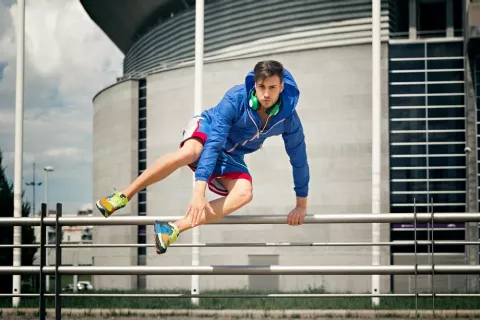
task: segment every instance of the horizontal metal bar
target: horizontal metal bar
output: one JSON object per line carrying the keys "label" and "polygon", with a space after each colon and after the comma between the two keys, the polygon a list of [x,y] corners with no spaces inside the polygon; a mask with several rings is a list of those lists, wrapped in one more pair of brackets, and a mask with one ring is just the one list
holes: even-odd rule
{"label": "horizontal metal bar", "polygon": [[394,134],[398,134],[417,133],[447,133],[464,132],[467,130],[465,129],[453,129],[449,130],[391,130],[390,132]]}
{"label": "horizontal metal bar", "polygon": [[398,142],[390,143],[390,145],[395,146],[414,145],[465,145],[465,141],[445,141],[441,142]]}
{"label": "horizontal metal bar", "polygon": [[[39,248],[40,246],[40,244],[21,244],[17,245],[9,244],[2,244],[4,245],[0,245],[0,248]],[[51,247],[56,247],[53,245],[51,245]],[[47,244],[46,247],[48,247]]]}
{"label": "horizontal metal bar", "polygon": [[391,182],[426,182],[428,181],[433,182],[437,181],[438,182],[457,181],[466,181],[466,178],[446,178],[444,179],[391,179]]}
{"label": "horizontal metal bar", "polygon": [[391,167],[392,170],[427,170],[425,169],[434,170],[444,170],[455,169],[463,169],[467,167],[465,166],[447,166],[429,167],[423,166],[421,167]]}
{"label": "horizontal metal bar", "polygon": [[436,109],[455,108],[465,108],[465,106],[463,105],[436,105],[438,106],[432,105],[427,106],[423,105],[425,106],[392,106],[389,108],[394,109]]}
{"label": "horizontal metal bar", "polygon": [[[261,242],[257,243],[253,242],[211,243],[200,243],[196,244],[192,243],[175,243],[169,246],[172,247],[300,247],[309,246],[313,247],[320,246],[387,246],[414,245],[415,241],[404,240],[406,241],[400,240],[399,241],[387,242],[380,242],[376,243],[370,242],[281,242],[265,243]],[[154,247],[154,244],[135,244],[62,244],[61,248],[109,248]],[[443,240],[439,240],[434,242],[435,244],[448,245],[480,245],[480,241],[465,241],[461,240],[457,241]],[[431,241],[423,240],[418,240],[417,244],[422,245],[431,244]],[[10,248],[15,247],[12,245],[0,245],[0,248]],[[56,245],[46,245],[47,248],[54,248]],[[25,245],[29,247],[35,246],[37,247],[40,245]],[[16,245],[16,247],[23,247],[23,245]],[[417,230],[421,230],[419,227]]]}
{"label": "horizontal metal bar", "polygon": [[[435,203],[436,206],[461,206],[466,204],[462,202],[456,202],[458,203],[453,202],[450,202],[446,203]],[[394,207],[408,207],[413,206],[416,204],[412,203],[396,203],[391,205]],[[421,203],[417,202],[416,206],[430,206],[433,204],[429,203]]]}
{"label": "horizontal metal bar", "polygon": [[415,121],[428,121],[449,121],[464,120],[467,118],[465,117],[440,117],[436,118],[391,118],[390,121],[395,122]]}
{"label": "horizontal metal bar", "polygon": [[465,70],[462,68],[454,68],[450,69],[421,69],[401,70],[391,70],[390,73],[415,73],[434,72],[462,72]]}
{"label": "horizontal metal bar", "polygon": [[430,97],[439,96],[463,96],[466,94],[464,93],[460,93],[456,92],[458,93],[425,93],[407,94],[390,94],[390,97],[422,97],[426,96]]}
{"label": "horizontal metal bar", "polygon": [[451,191],[447,190],[444,190],[440,191],[392,191],[391,194],[407,195],[416,194],[463,194],[467,192],[464,190],[459,190]]}
{"label": "horizontal metal bar", "polygon": [[390,58],[390,61],[421,61],[430,60],[428,61],[435,60],[462,60],[465,58],[462,56],[456,56],[458,57],[453,56],[451,57],[424,57],[406,58]]}
{"label": "horizontal metal bar", "polygon": [[465,82],[463,81],[413,81],[409,82],[390,82],[390,85],[402,86],[403,85],[423,85],[428,84],[432,85],[449,84],[462,84]]}
{"label": "horizontal metal bar", "polygon": [[[415,266],[402,265],[376,266],[288,266],[266,265],[217,265],[213,266],[85,266],[81,267],[65,266],[58,266],[58,274],[81,275],[273,275],[381,275],[387,275],[396,274],[411,275],[415,274]],[[416,274],[432,274],[432,270],[436,274],[480,274],[480,265],[418,265]],[[0,274],[34,274],[39,273],[40,267],[29,266],[25,267],[0,266]],[[56,270],[54,266],[43,267],[43,274],[54,274]]]}
{"label": "horizontal metal bar", "polygon": [[[194,294],[177,294],[173,293],[159,294],[114,294],[108,293],[102,294],[98,293],[82,293],[78,294],[68,293],[61,293],[60,297],[78,297],[83,298],[87,297],[136,298],[207,298],[298,298],[350,298],[348,297],[354,298],[387,297],[415,297],[414,293],[406,294],[335,294],[291,294],[287,293],[283,294],[279,293],[273,294]],[[461,294],[439,293],[435,293],[434,297],[480,297],[480,294]],[[39,296],[39,294],[0,294],[0,297],[17,297],[34,298]],[[417,297],[432,297],[432,294],[428,293],[419,293]],[[46,297],[54,297],[56,294],[45,294]]]}
{"label": "horizontal metal bar", "polygon": [[[450,37],[434,38],[436,37],[428,38],[421,38],[411,39],[407,38],[403,39],[390,39],[388,40],[389,44],[412,44],[416,43],[420,44],[431,43],[438,43],[455,42],[459,42],[464,40],[464,37],[459,36],[461,37]],[[407,34],[407,32],[404,33]]]}
{"label": "horizontal metal bar", "polygon": [[455,154],[451,153],[449,154],[403,154],[391,155],[391,158],[423,158],[430,157],[428,158],[445,157],[466,157],[466,154],[463,153],[459,154]]}
{"label": "horizontal metal bar", "polygon": [[[363,213],[339,213],[337,214],[324,214],[306,215],[304,222],[308,224],[319,223],[385,223],[408,222],[414,221],[414,213],[381,213],[377,214]],[[73,226],[108,225],[153,225],[156,221],[169,222],[178,220],[183,218],[183,216],[120,216],[111,218],[95,217],[60,217],[58,222],[62,225]],[[235,215],[231,216],[227,216],[210,224],[283,224],[287,223],[287,219],[286,215]],[[433,221],[438,222],[480,222],[480,213],[451,212],[447,213],[433,213]],[[25,217],[20,218],[0,218],[0,225],[39,225],[40,218]],[[417,213],[417,222],[426,222],[432,220],[432,213]],[[45,218],[43,222],[47,225],[55,225],[55,218]],[[431,181],[449,181],[453,179],[431,179]]]}

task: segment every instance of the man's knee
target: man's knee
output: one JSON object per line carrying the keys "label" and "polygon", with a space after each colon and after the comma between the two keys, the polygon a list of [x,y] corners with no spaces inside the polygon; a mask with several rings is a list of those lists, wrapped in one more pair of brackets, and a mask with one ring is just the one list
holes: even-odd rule
{"label": "man's knee", "polygon": [[239,206],[243,206],[247,204],[252,201],[253,197],[252,187],[243,187],[241,188],[236,190],[232,190],[232,192],[237,200]]}
{"label": "man's knee", "polygon": [[186,163],[189,164],[194,162],[197,161],[200,156],[201,153],[203,148],[203,144],[198,140],[193,138],[188,140],[187,140],[178,152],[179,152],[180,157],[181,161]]}

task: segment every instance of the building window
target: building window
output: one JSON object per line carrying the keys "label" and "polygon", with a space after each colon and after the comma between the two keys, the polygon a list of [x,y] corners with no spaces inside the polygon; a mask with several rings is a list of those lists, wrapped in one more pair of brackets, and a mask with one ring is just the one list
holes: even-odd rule
{"label": "building window", "polygon": [[[390,212],[396,213],[429,212],[466,212],[466,158],[464,150],[466,145],[465,111],[464,90],[463,41],[455,42],[430,42],[399,44],[390,44],[389,48],[390,164],[391,193],[390,198]],[[434,240],[464,240],[464,223],[435,223]],[[391,241],[414,240],[413,224],[392,224]],[[432,224],[427,223],[417,224],[417,240],[430,240]],[[464,246],[447,246],[435,245],[434,252],[439,253],[464,253]],[[392,246],[392,253],[414,253],[414,245],[410,246]],[[431,246],[417,246],[417,253],[431,253]]]}
{"label": "building window", "polygon": [[82,241],[92,241],[92,233],[90,228],[84,228],[83,232],[81,237]]}
{"label": "building window", "polygon": [[420,1],[417,8],[418,12],[417,17],[418,17],[417,24],[417,33],[420,38],[445,37],[446,35],[447,22],[446,21],[446,0],[441,0],[437,1],[427,1],[429,2]]}
{"label": "building window", "polygon": [[407,39],[414,40],[430,38],[461,37],[463,33],[462,1],[452,0],[392,0],[388,2],[389,16],[389,21],[390,39]]}

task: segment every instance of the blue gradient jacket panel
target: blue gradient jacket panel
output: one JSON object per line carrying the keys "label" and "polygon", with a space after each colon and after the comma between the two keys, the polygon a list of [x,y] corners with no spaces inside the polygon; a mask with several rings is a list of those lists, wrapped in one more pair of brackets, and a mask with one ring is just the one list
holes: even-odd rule
{"label": "blue gradient jacket panel", "polygon": [[202,112],[201,116],[210,123],[211,131],[206,142],[195,173],[196,180],[208,181],[212,173],[219,153],[222,149],[230,155],[243,158],[245,154],[251,153],[261,148],[265,140],[269,137],[281,135],[284,141],[286,151],[289,157],[293,170],[294,189],[297,196],[304,197],[308,196],[309,171],[303,127],[295,109],[299,98],[299,90],[292,75],[286,69],[284,76],[284,89],[281,95],[282,102],[279,114],[270,117],[271,121],[263,131],[261,127],[262,122],[260,117],[249,105],[249,94],[254,88],[254,74],[252,69],[246,77],[245,84],[235,86],[228,90],[218,105]]}

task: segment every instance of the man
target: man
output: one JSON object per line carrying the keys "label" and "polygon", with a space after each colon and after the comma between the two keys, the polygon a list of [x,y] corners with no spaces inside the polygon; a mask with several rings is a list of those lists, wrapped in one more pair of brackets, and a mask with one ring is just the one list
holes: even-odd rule
{"label": "man", "polygon": [[[257,63],[252,71],[246,76],[245,83],[229,89],[218,105],[201,113],[190,121],[183,132],[183,139],[178,150],[160,157],[151,165],[129,186],[120,193],[115,190],[113,194],[97,201],[96,206],[106,218],[117,210],[124,207],[133,196],[146,187],[165,178],[182,166],[188,165],[195,173],[195,184],[192,198],[184,218],[176,222],[162,223],[156,222],[154,226],[156,252],[160,254],[165,253],[168,246],[176,240],[179,234],[191,228],[217,220],[244,206],[252,200],[252,178],[244,161],[244,155],[257,151],[268,137],[282,135],[293,170],[294,189],[296,194],[296,207],[288,214],[287,221],[289,225],[301,225],[306,215],[309,177],[309,169],[306,151],[305,139],[301,122],[295,110],[299,97],[299,90],[291,74],[277,61],[268,60]],[[212,192],[224,196],[207,203],[205,195],[207,186]]]}

